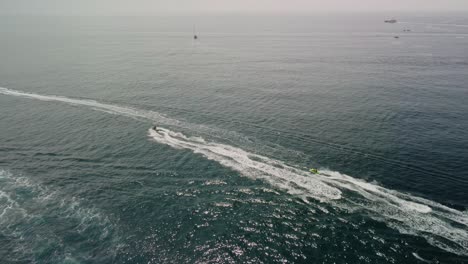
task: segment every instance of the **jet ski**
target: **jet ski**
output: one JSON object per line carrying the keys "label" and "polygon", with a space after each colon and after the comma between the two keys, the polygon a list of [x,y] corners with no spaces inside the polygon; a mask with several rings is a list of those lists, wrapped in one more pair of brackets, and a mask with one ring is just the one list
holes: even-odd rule
{"label": "jet ski", "polygon": [[310,168],[309,171],[310,172],[314,174],[319,174],[319,171],[318,170],[314,168]]}
{"label": "jet ski", "polygon": [[153,130],[159,134],[160,134],[164,131],[156,126],[153,126],[152,129]]}

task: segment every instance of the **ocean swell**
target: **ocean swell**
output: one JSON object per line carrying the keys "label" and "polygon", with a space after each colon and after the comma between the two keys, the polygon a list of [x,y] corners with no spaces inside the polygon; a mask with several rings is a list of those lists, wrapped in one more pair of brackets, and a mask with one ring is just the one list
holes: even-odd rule
{"label": "ocean swell", "polygon": [[[306,171],[287,164],[281,161],[250,152],[240,147],[208,141],[200,137],[189,137],[181,133],[160,127],[158,131],[151,129],[147,133],[152,141],[170,146],[177,149],[185,149],[201,155],[222,165],[232,169],[244,176],[254,179],[260,179],[267,183],[292,195],[298,196],[307,202],[309,198],[346,210],[361,212],[378,221],[384,222],[389,226],[403,233],[419,236],[424,238],[432,245],[456,254],[468,256],[468,213],[449,208],[441,204],[432,201],[393,190],[330,170],[322,170],[319,175],[310,174]],[[169,118],[156,112],[102,103],[97,101],[55,96],[48,96],[17,91],[4,88],[0,88],[0,94],[27,98],[45,101],[56,101],[72,105],[84,106],[91,109],[113,114],[120,115],[145,121],[157,122],[161,125],[184,128],[198,133],[197,129],[214,129]],[[4,194],[0,194],[0,198],[6,201],[6,206],[3,210],[3,214],[16,205]]]}

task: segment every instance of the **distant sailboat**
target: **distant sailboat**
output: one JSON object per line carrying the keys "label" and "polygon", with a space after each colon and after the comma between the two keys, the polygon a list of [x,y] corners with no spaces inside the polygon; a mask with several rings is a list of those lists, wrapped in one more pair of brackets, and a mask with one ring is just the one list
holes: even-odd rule
{"label": "distant sailboat", "polygon": [[194,40],[196,40],[198,39],[198,37],[195,30],[195,25],[193,28],[193,34],[194,38],[193,36]]}

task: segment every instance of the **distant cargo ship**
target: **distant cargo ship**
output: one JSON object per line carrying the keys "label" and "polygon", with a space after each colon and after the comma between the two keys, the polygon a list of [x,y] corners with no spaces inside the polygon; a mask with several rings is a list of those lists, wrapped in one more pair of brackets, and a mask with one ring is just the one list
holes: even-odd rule
{"label": "distant cargo ship", "polygon": [[393,23],[391,24],[396,23],[397,23],[397,20],[396,19],[392,19],[390,20],[386,20],[383,22],[388,23]]}

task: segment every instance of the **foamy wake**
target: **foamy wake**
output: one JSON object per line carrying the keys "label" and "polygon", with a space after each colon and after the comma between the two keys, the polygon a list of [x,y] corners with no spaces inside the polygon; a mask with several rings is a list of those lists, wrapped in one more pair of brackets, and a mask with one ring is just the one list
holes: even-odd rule
{"label": "foamy wake", "polygon": [[[149,129],[149,136],[158,143],[165,144],[178,149],[187,149],[204,156],[236,171],[247,177],[254,179],[261,179],[276,187],[303,198],[312,198],[344,209],[364,212],[377,221],[383,221],[392,227],[404,233],[422,236],[431,244],[448,251],[462,255],[468,255],[468,213],[455,210],[434,202],[392,190],[332,171],[324,171],[319,175],[313,175],[305,171],[289,166],[283,162],[249,152],[229,145],[207,142],[200,138],[191,138],[179,133],[158,127],[158,131]],[[345,191],[351,194],[345,195]]]}
{"label": "foamy wake", "polygon": [[170,118],[158,112],[127,107],[104,103],[93,100],[81,99],[50,95],[43,95],[19,91],[9,89],[0,87],[0,94],[1,94],[50,102],[58,102],[68,104],[68,105],[88,107],[90,109],[110,114],[123,116],[138,120],[142,120],[146,122],[149,120],[165,126],[176,127],[180,129],[185,129],[190,131],[194,131],[202,133],[206,135],[208,134],[214,137],[229,137],[229,139],[237,140],[242,137],[235,132],[227,131],[223,131],[202,125],[197,125]]}
{"label": "foamy wake", "polygon": [[151,128],[149,131],[150,136],[159,143],[168,145],[174,148],[191,150],[195,153],[201,154],[207,158],[218,162],[224,166],[228,167],[241,173],[245,176],[255,179],[261,179],[275,186],[288,191],[289,193],[306,197],[311,197],[321,201],[327,201],[341,198],[341,191],[321,181],[309,176],[306,172],[299,170],[277,161],[258,155],[247,152],[239,148],[227,145],[214,143],[208,143],[199,137],[193,138],[189,138],[180,133],[173,132],[169,130],[159,128],[157,132]]}
{"label": "foamy wake", "polygon": [[5,88],[0,88],[0,94],[9,95],[19,97],[34,99],[44,101],[54,101],[64,103],[71,105],[82,106],[87,106],[95,110],[105,112],[111,114],[116,114],[124,116],[139,119],[137,118],[148,119],[162,122],[168,125],[172,124],[176,125],[180,122],[174,119],[167,118],[159,113],[153,111],[139,110],[134,108],[117,106],[115,105],[102,103],[92,100],[77,99],[59,96],[49,95],[42,95],[12,90]]}
{"label": "foamy wake", "polygon": [[[468,213],[455,210],[435,202],[389,189],[333,171],[324,171],[319,175],[314,175],[286,164],[284,162],[249,152],[238,147],[206,141],[199,137],[188,137],[183,134],[161,128],[157,132],[151,129],[147,132],[153,140],[161,144],[165,144],[178,149],[186,149],[202,155],[225,166],[237,171],[244,176],[254,179],[260,179],[293,195],[300,197],[307,202],[311,198],[347,210],[361,212],[376,220],[381,221],[403,233],[420,236],[426,239],[429,243],[442,249],[460,255],[468,255]],[[155,121],[174,126],[197,129],[199,125],[192,125],[165,117],[159,113],[100,103],[96,101],[84,100],[53,96],[47,96],[21,92],[0,88],[0,94],[24,97],[46,101],[58,101],[69,104],[87,106],[93,109],[109,113]]]}

